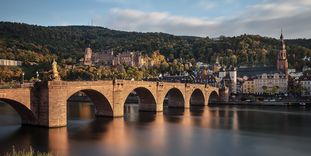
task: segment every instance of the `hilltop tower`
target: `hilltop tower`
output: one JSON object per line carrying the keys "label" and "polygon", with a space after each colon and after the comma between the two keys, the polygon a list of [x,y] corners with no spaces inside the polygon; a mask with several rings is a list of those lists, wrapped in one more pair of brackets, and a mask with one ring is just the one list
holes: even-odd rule
{"label": "hilltop tower", "polygon": [[277,66],[277,70],[280,72],[283,72],[286,76],[288,73],[288,64],[287,55],[286,48],[283,35],[282,31],[281,30],[280,42],[281,40],[280,49],[280,50],[278,54]]}
{"label": "hilltop tower", "polygon": [[83,64],[86,65],[92,65],[92,49],[90,47],[89,45],[89,47],[85,49],[84,61]]}

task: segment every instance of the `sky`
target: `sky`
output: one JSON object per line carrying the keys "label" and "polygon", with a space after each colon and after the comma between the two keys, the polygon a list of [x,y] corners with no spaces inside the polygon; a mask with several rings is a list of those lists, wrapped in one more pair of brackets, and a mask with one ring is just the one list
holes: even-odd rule
{"label": "sky", "polygon": [[291,39],[296,38],[311,38],[311,0],[0,0],[0,21],[20,22],[45,26],[86,25],[102,26],[110,29],[127,31],[148,32],[162,32],[177,35],[208,37],[229,36],[235,36],[243,34],[256,34],[270,37],[279,38],[282,27],[285,38]]}

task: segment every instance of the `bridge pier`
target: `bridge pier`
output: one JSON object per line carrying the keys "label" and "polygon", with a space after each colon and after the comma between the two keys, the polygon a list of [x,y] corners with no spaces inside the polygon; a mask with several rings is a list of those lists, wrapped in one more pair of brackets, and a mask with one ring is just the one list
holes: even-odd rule
{"label": "bridge pier", "polygon": [[124,102],[123,101],[119,99],[123,99],[122,92],[123,91],[117,88],[115,88],[115,90],[113,92],[113,117],[123,117],[124,115],[124,104],[120,102]]}
{"label": "bridge pier", "polygon": [[[42,107],[48,110],[46,110],[47,112],[48,118],[47,122],[45,122],[44,126],[51,127],[59,127],[66,126],[67,124],[67,93],[63,91],[66,90],[66,83],[62,81],[49,81],[48,84],[48,100],[47,107]],[[46,104],[41,104],[44,105]]]}
{"label": "bridge pier", "polygon": [[157,102],[156,105],[156,112],[163,112],[163,102]]}
{"label": "bridge pier", "polygon": [[191,94],[190,96],[186,94],[185,96],[184,107],[186,109],[190,109],[190,102]]}

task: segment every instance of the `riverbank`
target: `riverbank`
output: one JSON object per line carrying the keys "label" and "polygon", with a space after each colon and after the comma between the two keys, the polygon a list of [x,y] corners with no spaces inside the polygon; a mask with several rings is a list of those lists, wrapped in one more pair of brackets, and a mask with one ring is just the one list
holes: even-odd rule
{"label": "riverbank", "polygon": [[223,102],[211,103],[214,105],[244,105],[253,106],[251,105],[258,106],[311,106],[311,102],[309,100],[308,102],[302,101],[301,102],[297,101],[258,101],[255,102],[251,101],[231,101],[227,102]]}
{"label": "riverbank", "polygon": [[53,156],[53,154],[48,152],[44,152],[34,151],[30,146],[28,150],[16,150],[14,146],[13,145],[12,149],[13,150],[5,154],[5,156],[35,156],[33,155],[38,156]]}

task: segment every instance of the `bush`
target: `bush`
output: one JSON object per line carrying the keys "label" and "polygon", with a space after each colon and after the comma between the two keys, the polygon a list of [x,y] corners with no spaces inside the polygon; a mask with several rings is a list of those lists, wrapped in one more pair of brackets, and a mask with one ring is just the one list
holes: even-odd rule
{"label": "bush", "polygon": [[5,156],[53,156],[53,154],[49,153],[42,152],[36,151],[33,150],[31,146],[29,149],[29,151],[27,150],[16,151],[14,145],[12,148],[12,151],[5,154]]}

